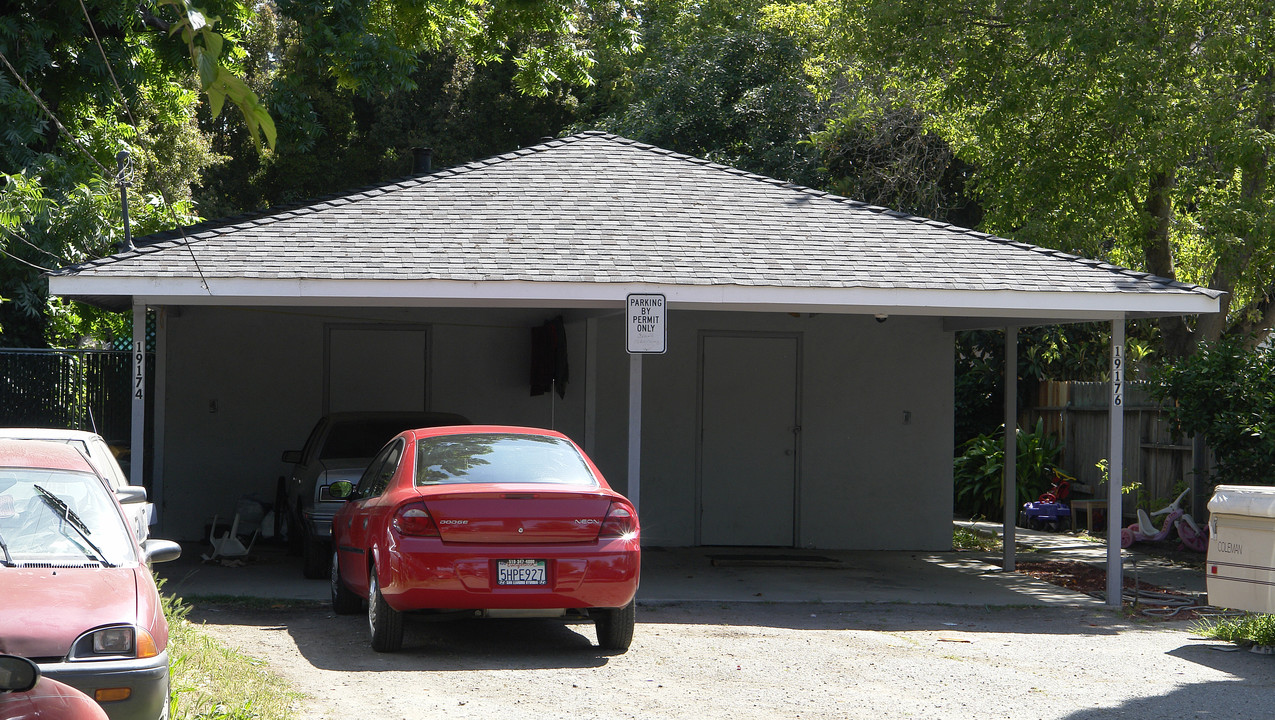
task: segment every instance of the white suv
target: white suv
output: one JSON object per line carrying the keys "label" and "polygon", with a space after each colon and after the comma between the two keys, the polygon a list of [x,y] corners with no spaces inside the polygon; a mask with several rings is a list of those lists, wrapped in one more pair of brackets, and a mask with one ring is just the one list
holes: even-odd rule
{"label": "white suv", "polygon": [[143,543],[149,538],[149,527],[154,521],[154,506],[148,501],[145,487],[131,485],[107,443],[100,435],[87,431],[47,428],[0,428],[0,438],[56,442],[74,447],[84,455],[109,489],[113,491],[124,509],[139,543]]}
{"label": "white suv", "polygon": [[404,430],[427,427],[471,424],[468,419],[458,414],[438,412],[339,412],[320,417],[302,449],[283,452],[282,461],[294,465],[286,482],[288,538],[293,550],[303,554],[303,576],[313,579],[328,578],[331,557],[331,523],[333,515],[345,503],[330,496],[328,490],[331,483],[341,480],[357,483],[367,466],[385,443]]}

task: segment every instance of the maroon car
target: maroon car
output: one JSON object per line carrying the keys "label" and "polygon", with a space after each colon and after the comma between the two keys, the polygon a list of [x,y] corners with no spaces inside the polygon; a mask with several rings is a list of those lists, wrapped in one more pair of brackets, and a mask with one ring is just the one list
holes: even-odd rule
{"label": "maroon car", "polygon": [[150,538],[140,546],[116,497],[107,488],[85,457],[70,446],[36,441],[0,440],[0,597],[0,653],[26,657],[36,662],[43,676],[68,684],[97,701],[112,720],[166,718],[169,696],[168,628],[148,562],[174,559],[181,554],[177,543]]}
{"label": "maroon car", "polygon": [[38,720],[44,718],[59,720],[108,720],[108,717],[98,704],[78,690],[50,678],[42,677],[36,664],[27,658],[11,655],[0,655],[0,720]]}

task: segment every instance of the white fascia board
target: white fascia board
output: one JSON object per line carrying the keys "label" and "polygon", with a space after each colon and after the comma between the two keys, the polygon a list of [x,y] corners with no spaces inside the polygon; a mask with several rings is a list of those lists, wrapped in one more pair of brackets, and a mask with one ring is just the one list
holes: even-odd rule
{"label": "white fascia board", "polygon": [[1101,320],[1127,315],[1144,316],[1186,315],[1218,312],[1220,301],[1201,292],[1167,290],[1160,292],[1112,292],[866,288],[785,287],[729,285],[667,285],[642,283],[487,281],[207,278],[207,286],[197,278],[123,278],[67,275],[50,277],[50,292],[59,295],[132,297],[151,306],[176,305],[533,307],[621,307],[629,293],[663,293],[673,308],[776,312],[879,313],[934,316],[1007,317]]}

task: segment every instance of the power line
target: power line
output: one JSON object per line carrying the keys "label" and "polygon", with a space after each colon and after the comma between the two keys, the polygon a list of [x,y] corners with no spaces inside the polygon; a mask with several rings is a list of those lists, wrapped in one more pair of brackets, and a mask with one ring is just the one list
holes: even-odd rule
{"label": "power line", "polygon": [[[118,103],[128,118],[138,143],[142,144],[144,149],[151,150],[148,136],[142,133],[122,91],[87,8],[83,0],[78,1],[100,53],[115,91]],[[157,189],[161,198],[183,240],[201,281],[203,287],[211,296],[212,292],[184,229],[184,224],[162,184],[158,184]],[[41,105],[63,132],[67,132],[60,122],[29,89],[5,58],[5,63],[27,90]],[[122,168],[116,179],[122,185],[126,182]],[[102,170],[104,175],[109,175],[110,171],[88,155]],[[120,203],[123,207],[123,196]],[[129,228],[125,228],[127,236]],[[88,153],[81,147],[82,152]]]}
{"label": "power line", "polygon": [[92,162],[100,168],[104,175],[109,175],[109,171],[81,145],[77,139],[72,135],[39,97],[31,89],[2,52],[0,52],[0,58],[22,87],[55,124],[58,129]]}

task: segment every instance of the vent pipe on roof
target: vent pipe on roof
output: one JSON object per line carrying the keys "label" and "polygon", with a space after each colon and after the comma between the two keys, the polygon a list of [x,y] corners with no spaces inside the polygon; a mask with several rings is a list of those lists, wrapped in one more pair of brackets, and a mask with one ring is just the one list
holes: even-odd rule
{"label": "vent pipe on roof", "polygon": [[432,149],[424,147],[412,148],[413,158],[413,175],[426,175],[432,173]]}
{"label": "vent pipe on roof", "polygon": [[131,186],[130,178],[131,172],[130,153],[126,150],[122,150],[117,155],[117,172],[116,181],[119,187],[121,204],[121,214],[124,232],[124,239],[121,251],[131,251],[135,249],[132,239],[128,211],[127,187]]}

